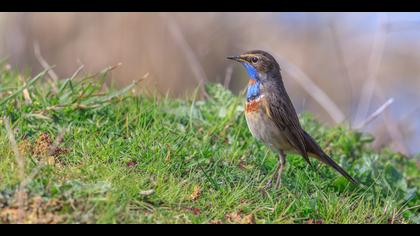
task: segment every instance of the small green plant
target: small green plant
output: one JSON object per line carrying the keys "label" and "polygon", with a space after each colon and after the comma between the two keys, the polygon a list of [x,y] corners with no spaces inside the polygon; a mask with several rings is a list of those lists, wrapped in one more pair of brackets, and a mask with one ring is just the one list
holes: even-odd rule
{"label": "small green plant", "polygon": [[[46,83],[45,71],[29,80],[11,69],[0,72],[0,148],[0,222],[53,223],[420,223],[419,206],[420,174],[414,158],[409,158],[387,149],[379,151],[371,149],[372,136],[347,129],[343,126],[329,128],[320,124],[309,114],[302,114],[301,121],[306,130],[311,133],[337,162],[368,187],[362,188],[353,186],[329,168],[319,164],[316,171],[306,165],[302,158],[291,154],[284,176],[282,188],[263,195],[259,190],[270,177],[277,159],[276,154],[251,138],[243,114],[243,100],[217,84],[205,85],[209,98],[205,100],[197,100],[195,96],[188,99],[175,99],[131,94],[136,82],[123,89],[103,88],[111,67],[97,74],[81,76],[79,71],[70,78]],[[16,158],[5,127],[5,120],[9,120],[18,146],[19,153],[25,160],[25,180],[19,178]],[[23,192],[20,204],[15,200],[18,192]]]}

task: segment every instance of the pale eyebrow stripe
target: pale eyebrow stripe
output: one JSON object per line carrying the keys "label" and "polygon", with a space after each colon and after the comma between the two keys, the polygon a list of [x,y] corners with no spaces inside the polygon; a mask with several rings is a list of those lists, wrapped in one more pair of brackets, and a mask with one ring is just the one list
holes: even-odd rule
{"label": "pale eyebrow stripe", "polygon": [[246,57],[255,56],[259,56],[256,54],[244,54],[240,56]]}

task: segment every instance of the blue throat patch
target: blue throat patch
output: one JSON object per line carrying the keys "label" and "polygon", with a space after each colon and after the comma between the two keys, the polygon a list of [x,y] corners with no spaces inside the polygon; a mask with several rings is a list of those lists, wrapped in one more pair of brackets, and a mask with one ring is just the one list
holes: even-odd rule
{"label": "blue throat patch", "polygon": [[248,86],[247,93],[247,101],[251,101],[260,96],[260,81],[258,77],[258,73],[256,69],[253,66],[246,62],[242,63],[246,69],[248,74],[251,78],[251,80],[255,81],[255,83],[253,83]]}
{"label": "blue throat patch", "polygon": [[242,63],[246,69],[248,74],[252,79],[257,80],[257,74],[258,74],[256,69],[253,66],[246,62],[245,62],[243,63]]}
{"label": "blue throat patch", "polygon": [[247,93],[247,101],[251,101],[259,97],[260,95],[260,81],[258,80],[257,79],[255,83],[248,86]]}

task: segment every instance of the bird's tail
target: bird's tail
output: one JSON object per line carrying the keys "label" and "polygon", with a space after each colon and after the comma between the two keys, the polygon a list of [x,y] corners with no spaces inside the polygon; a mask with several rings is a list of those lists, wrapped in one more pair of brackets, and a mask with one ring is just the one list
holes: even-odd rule
{"label": "bird's tail", "polygon": [[351,176],[342,168],[332,159],[326,154],[316,142],[309,134],[304,131],[304,136],[306,149],[309,154],[310,154],[320,161],[330,166],[351,182],[356,185],[358,185],[360,181],[358,181]]}

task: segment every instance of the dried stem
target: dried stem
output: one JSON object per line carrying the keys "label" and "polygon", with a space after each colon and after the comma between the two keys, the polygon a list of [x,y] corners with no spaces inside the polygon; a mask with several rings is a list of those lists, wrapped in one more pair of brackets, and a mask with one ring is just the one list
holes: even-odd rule
{"label": "dried stem", "polygon": [[346,88],[349,92],[349,102],[350,100],[349,108],[348,113],[349,111],[348,119],[350,129],[352,126],[352,116],[353,112],[352,111],[352,107],[353,93],[351,80],[352,80],[350,69],[347,65],[346,62],[343,50],[343,47],[340,41],[337,30],[336,26],[334,22],[330,22],[330,31],[331,31],[334,44],[335,48],[336,55],[338,59],[341,66],[342,74],[344,74],[348,84],[348,88]]}
{"label": "dried stem", "polygon": [[188,43],[181,30],[175,19],[166,13],[160,13],[160,15],[166,22],[171,35],[175,41],[175,42],[180,48],[184,53],[187,61],[193,73],[195,78],[199,84],[202,93],[207,99],[209,96],[205,90],[204,86],[207,80],[207,78],[203,68],[193,50]]}
{"label": "dried stem", "polygon": [[281,61],[282,66],[310,96],[322,106],[327,112],[334,121],[336,123],[340,123],[344,121],[345,117],[341,110],[338,107],[326,93],[314,83],[312,79],[307,75],[297,66],[278,56],[279,61]]}
{"label": "dried stem", "polygon": [[225,88],[229,88],[230,82],[232,78],[233,70],[233,66],[231,65],[229,66],[228,66],[226,70],[224,82],[224,86]]}
{"label": "dried stem", "polygon": [[53,83],[59,79],[57,75],[51,68],[52,68],[49,64],[43,57],[41,53],[40,47],[38,42],[34,42],[34,52],[35,56],[40,64],[45,70],[48,69],[48,74],[50,77],[54,82],[48,81],[50,85],[51,85],[54,92],[56,93],[58,90],[56,83]]}
{"label": "dried stem", "polygon": [[381,114],[394,102],[394,98],[390,98],[381,106],[374,112],[364,121],[362,122],[357,126],[356,125],[356,129],[361,129],[371,122]]}
{"label": "dried stem", "polygon": [[[399,127],[398,122],[394,120],[387,109],[383,110],[384,115],[384,119],[386,128],[392,140],[392,141],[396,143],[400,151],[405,154],[408,154],[408,149],[406,144],[405,143],[403,134]],[[377,85],[375,94],[381,99],[384,99],[385,97],[381,87]]]}
{"label": "dried stem", "polygon": [[372,49],[369,60],[368,65],[367,79],[362,88],[360,98],[357,109],[356,116],[356,121],[364,119],[367,115],[369,109],[376,85],[377,77],[380,67],[383,56],[386,40],[387,29],[386,27],[387,17],[387,13],[382,13],[380,16],[378,29],[375,34]]}

